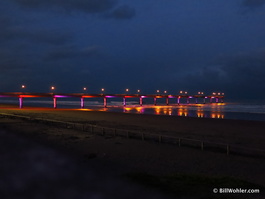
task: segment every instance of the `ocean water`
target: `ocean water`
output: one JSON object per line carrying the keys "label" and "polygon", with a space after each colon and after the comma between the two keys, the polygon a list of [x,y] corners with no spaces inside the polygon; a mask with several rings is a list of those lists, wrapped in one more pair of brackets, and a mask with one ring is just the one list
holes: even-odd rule
{"label": "ocean water", "polygon": [[188,117],[208,118],[221,119],[227,119],[248,120],[265,121],[265,104],[249,104],[221,103],[216,104],[192,104],[188,105],[184,104],[178,105],[176,104],[172,106],[165,106],[157,105],[159,106],[147,105],[141,107],[133,105],[130,105],[126,107],[110,107],[104,111],[122,112],[129,113],[145,114],[162,115],[166,115]]}
{"label": "ocean water", "polygon": [[[128,100],[125,108],[123,105],[122,100],[109,100],[107,109],[103,107],[103,99],[85,99],[85,106],[84,110],[93,110],[115,112],[119,112],[141,114],[166,115],[188,117],[210,118],[221,119],[233,119],[248,120],[265,121],[265,103],[234,103],[220,103],[192,104],[186,104],[184,103],[179,105],[172,103],[168,106],[165,105],[165,102],[161,101],[155,106],[152,101],[146,101],[142,107],[139,106],[139,102],[135,100]],[[57,108],[80,109],[80,101],[77,99],[57,99]],[[45,99],[39,99],[34,100],[30,99],[24,99],[24,106],[43,107],[53,107],[53,101]],[[12,99],[0,99],[0,103],[7,103],[14,104],[18,105],[18,100]]]}

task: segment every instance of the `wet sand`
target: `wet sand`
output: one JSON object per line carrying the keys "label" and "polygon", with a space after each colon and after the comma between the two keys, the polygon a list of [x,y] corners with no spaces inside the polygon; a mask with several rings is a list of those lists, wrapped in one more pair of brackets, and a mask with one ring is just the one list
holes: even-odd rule
{"label": "wet sand", "polygon": [[[162,175],[176,173],[201,174],[208,176],[230,176],[265,186],[265,174],[263,171],[265,167],[265,159],[232,155],[227,156],[225,153],[218,153],[210,151],[201,151],[196,149],[165,144],[160,144],[156,142],[149,142],[118,137],[93,135],[89,133],[70,129],[65,129],[38,123],[13,119],[4,118],[0,118],[0,127],[8,132],[12,132],[19,136],[48,147],[48,148],[74,158],[82,165],[82,169],[88,167],[97,173],[103,173],[118,179],[122,174],[130,172],[145,172],[157,175]],[[64,121],[85,123],[130,130],[138,130],[166,135],[171,135],[222,143],[227,143],[247,147],[265,149],[265,138],[264,134],[265,122],[209,119],[201,118],[189,118],[165,116],[129,114],[104,112],[97,112],[86,110],[71,110],[59,109],[57,110],[49,109],[27,108],[22,110],[15,108],[2,108],[0,113],[8,113],[53,119]]]}
{"label": "wet sand", "polygon": [[235,120],[221,119],[199,118],[192,118],[175,116],[157,115],[150,115],[134,114],[110,112],[98,111],[93,111],[86,109],[83,110],[79,109],[74,110],[64,109],[57,109],[57,110],[45,108],[42,109],[38,108],[27,108],[25,109],[10,108],[6,109],[2,109],[1,112],[23,115],[33,117],[45,118],[64,121],[92,124],[106,127],[110,127],[129,130],[137,130],[166,135],[171,135],[184,138],[189,138],[201,140],[234,145],[265,150],[265,132],[264,134],[265,125],[265,121],[253,121]]}

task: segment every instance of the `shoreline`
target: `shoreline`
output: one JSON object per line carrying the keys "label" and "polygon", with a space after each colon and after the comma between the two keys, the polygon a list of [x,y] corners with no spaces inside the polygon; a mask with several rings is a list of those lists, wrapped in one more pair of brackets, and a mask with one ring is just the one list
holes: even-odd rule
{"label": "shoreline", "polygon": [[[72,105],[59,107],[55,108],[51,107],[44,106],[42,107],[34,105],[30,106],[24,106],[23,109],[35,109],[35,110],[39,109],[54,110],[67,110],[72,111],[70,110],[96,111],[100,111],[118,113],[124,113],[144,115],[160,115],[174,117],[202,118],[214,119],[227,120],[231,120],[254,121],[258,121],[265,122],[265,113],[258,112],[240,111],[236,110],[232,111],[224,111],[219,110],[209,109],[209,107],[205,109],[203,108],[204,104],[185,104],[177,106],[173,105],[174,106],[168,105],[170,106],[164,105],[159,105],[159,104],[155,106],[150,104],[150,105],[137,106],[133,105],[127,105],[126,107],[113,105],[106,108],[102,106],[88,106],[84,108],[79,108],[78,106],[74,107]],[[19,107],[14,104],[4,104],[0,104],[0,108],[7,109],[18,109]],[[202,109],[191,109],[197,107],[201,107],[202,105]]]}
{"label": "shoreline", "polygon": [[205,141],[209,141],[226,144],[234,144],[265,150],[265,146],[263,144],[265,141],[265,136],[262,132],[265,127],[265,121],[251,121],[239,120],[223,119],[201,118],[197,118],[176,116],[160,115],[142,114],[111,112],[77,109],[78,110],[43,108],[30,108],[24,109],[12,108],[10,109],[0,109],[4,113],[9,113],[27,116],[34,118],[35,117],[59,120],[64,121],[80,123],[84,123],[98,125],[102,127],[113,127],[128,130],[136,130],[156,133],[169,136],[174,135],[184,138],[191,138]]}

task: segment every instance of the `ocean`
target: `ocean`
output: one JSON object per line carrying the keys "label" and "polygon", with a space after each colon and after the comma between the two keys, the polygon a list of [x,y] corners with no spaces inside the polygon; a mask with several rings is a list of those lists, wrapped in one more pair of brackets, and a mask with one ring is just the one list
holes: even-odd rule
{"label": "ocean", "polygon": [[[124,108],[122,100],[108,100],[108,107],[104,109],[102,99],[85,99],[85,106],[84,110],[95,110],[100,111],[119,112],[141,114],[166,115],[188,117],[210,118],[221,119],[231,119],[248,120],[265,121],[265,103],[257,102],[253,103],[239,102],[241,103],[232,102],[224,103],[220,103],[192,104],[181,104],[179,105],[172,103],[168,106],[162,101],[158,102],[156,106],[152,104],[152,101],[146,101],[142,107],[139,106],[139,102],[134,100],[128,100],[127,104]],[[57,108],[80,109],[80,101],[77,99],[65,99],[57,99]],[[53,107],[53,101],[45,99],[46,100],[40,99],[24,99],[24,106],[43,107]],[[14,104],[18,105],[18,100],[12,99],[0,99],[0,103],[5,103]]]}

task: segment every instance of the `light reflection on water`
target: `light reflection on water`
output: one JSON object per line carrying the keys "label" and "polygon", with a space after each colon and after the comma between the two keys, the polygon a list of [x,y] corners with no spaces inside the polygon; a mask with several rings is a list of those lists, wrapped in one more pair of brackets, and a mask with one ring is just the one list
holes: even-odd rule
{"label": "light reflection on water", "polygon": [[[138,102],[134,101],[128,102],[126,107],[123,107],[122,102],[114,101],[108,101],[108,108],[103,108],[103,104],[102,100],[85,100],[85,109],[80,109],[80,100],[75,100],[69,99],[67,100],[61,99],[57,101],[58,109],[63,108],[87,111],[91,111],[95,110],[97,111],[118,112],[133,113],[142,114],[165,115],[177,116],[188,117],[209,118],[224,119],[231,119],[254,120],[265,121],[265,103],[220,103],[192,104],[182,104],[178,105],[176,104],[172,104],[169,106],[163,104],[155,106],[151,104],[144,104],[144,106],[140,107]],[[53,108],[53,100],[37,100],[25,99],[24,102],[25,107],[36,107]],[[13,99],[0,99],[0,103],[6,103],[13,104],[18,106],[18,101]]]}
{"label": "light reflection on water", "polygon": [[[222,107],[221,109],[220,105],[215,105],[210,108],[213,110],[204,110],[203,105],[198,106],[182,106],[184,105],[177,107],[158,106],[138,107],[124,107],[123,110],[124,113],[132,113],[145,114],[166,115],[172,115],[186,117],[191,117],[208,118],[225,119],[225,115],[222,111]],[[119,112],[117,107],[115,108],[110,108],[106,111],[115,111]]]}

